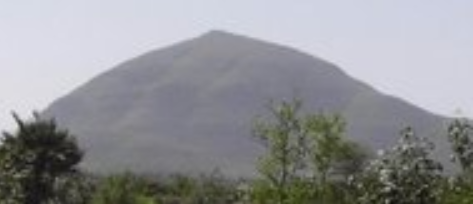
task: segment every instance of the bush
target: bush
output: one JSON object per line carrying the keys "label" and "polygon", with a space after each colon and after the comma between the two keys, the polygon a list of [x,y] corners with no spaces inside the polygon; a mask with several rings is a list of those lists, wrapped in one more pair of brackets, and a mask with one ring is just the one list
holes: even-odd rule
{"label": "bush", "polygon": [[92,204],[154,204],[156,199],[151,195],[149,195],[148,188],[148,182],[143,179],[128,173],[123,174],[115,175],[106,178],[98,185],[96,193],[92,196]]}

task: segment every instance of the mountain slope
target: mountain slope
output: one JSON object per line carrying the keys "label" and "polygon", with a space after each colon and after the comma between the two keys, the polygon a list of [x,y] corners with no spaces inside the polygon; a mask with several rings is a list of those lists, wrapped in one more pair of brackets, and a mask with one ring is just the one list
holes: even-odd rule
{"label": "mountain slope", "polygon": [[[55,117],[60,124],[68,128],[75,134],[87,152],[84,166],[94,171],[117,171],[129,169],[144,172],[208,172],[216,168],[229,175],[240,176],[251,175],[254,171],[254,163],[261,149],[251,134],[251,122],[255,116],[266,113],[265,106],[271,100],[302,98],[307,111],[340,112],[347,118],[349,138],[375,148],[385,147],[397,140],[397,134],[401,128],[407,125],[413,126],[421,133],[430,135],[442,125],[443,119],[396,98],[382,94],[367,85],[348,76],[333,64],[290,48],[220,31],[214,31],[196,38],[162,49],[150,52],[126,62],[95,78],[52,104],[43,115]],[[434,136],[434,141],[442,147],[446,144]]]}

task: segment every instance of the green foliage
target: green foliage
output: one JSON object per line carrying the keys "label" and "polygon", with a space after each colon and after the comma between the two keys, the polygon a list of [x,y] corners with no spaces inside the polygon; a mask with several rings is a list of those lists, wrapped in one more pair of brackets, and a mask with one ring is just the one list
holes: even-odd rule
{"label": "green foliage", "polygon": [[232,203],[238,199],[236,189],[235,182],[225,179],[223,175],[219,171],[215,171],[211,174],[206,176],[204,174],[200,179],[200,188],[202,192],[202,199],[203,203],[208,204],[213,204]]}
{"label": "green foliage", "polygon": [[36,204],[46,203],[55,197],[54,187],[58,179],[75,172],[75,168],[82,158],[82,153],[76,143],[74,137],[64,130],[58,129],[54,121],[41,119],[39,115],[35,113],[32,121],[22,121],[17,115],[13,115],[19,129],[14,133],[5,132],[0,149],[0,198],[6,203],[13,203]]}
{"label": "green foliage", "polygon": [[338,116],[328,116],[321,114],[319,115],[312,115],[308,116],[305,124],[308,137],[306,145],[308,144],[307,150],[311,165],[315,174],[314,176],[322,182],[326,182],[328,174],[331,169],[335,167],[335,163],[340,161],[349,156],[351,150],[346,141],[342,141],[342,137],[345,125],[343,120]]}
{"label": "green foliage", "polygon": [[254,134],[263,144],[266,148],[268,152],[266,156],[260,159],[258,170],[267,182],[264,186],[269,188],[272,196],[270,199],[277,204],[287,203],[290,189],[293,181],[299,177],[299,173],[304,167],[304,149],[305,135],[298,112],[300,108],[300,102],[288,103],[284,102],[279,107],[271,106],[271,111],[274,121],[267,122],[260,120],[255,123]]}
{"label": "green foliage", "polygon": [[149,195],[148,188],[148,182],[145,180],[128,173],[123,174],[110,176],[106,178],[98,185],[96,193],[93,195],[91,203],[95,204],[152,204],[156,203],[153,196]]}
{"label": "green foliage", "polygon": [[265,204],[269,204],[274,202],[269,200],[269,198],[274,198],[274,191],[266,180],[256,180],[252,182],[251,191],[249,191],[249,196],[248,200],[252,203]]}
{"label": "green foliage", "polygon": [[170,190],[170,194],[176,197],[185,198],[189,199],[190,198],[196,197],[197,192],[198,188],[198,182],[194,179],[190,177],[178,174],[177,175],[173,175],[169,184],[167,185],[169,190]]}
{"label": "green foliage", "polygon": [[347,141],[344,137],[345,129],[345,121],[338,115],[313,114],[306,117],[305,122],[305,130],[307,137],[305,144],[308,160],[308,171],[310,174],[313,187],[316,191],[313,199],[321,203],[341,203],[343,199],[347,194],[344,192],[341,184],[333,181],[337,179],[345,181],[352,175],[360,172],[365,162],[366,155],[355,143]]}
{"label": "green foliage", "polygon": [[442,194],[438,196],[441,200],[440,204],[469,204],[473,203],[473,185],[467,180],[463,180],[456,178],[450,178],[443,183]]}
{"label": "green foliage", "polygon": [[138,176],[128,173],[102,177],[96,177],[78,172],[76,166],[82,158],[82,154],[73,137],[66,131],[57,128],[54,120],[43,120],[36,113],[31,121],[23,121],[14,115],[19,128],[15,133],[5,133],[0,146],[0,203],[11,204],[185,204],[315,204],[461,204],[473,204],[473,126],[465,119],[454,120],[448,128],[448,137],[453,153],[452,158],[461,170],[460,174],[444,176],[440,163],[431,158],[431,153],[434,149],[434,145],[424,138],[418,137],[411,128],[403,130],[398,144],[386,151],[381,151],[377,157],[367,164],[368,154],[357,144],[345,139],[345,123],[341,116],[324,114],[301,114],[301,103],[296,101],[270,106],[270,117],[257,119],[253,132],[266,149],[266,154],[260,159],[257,167],[261,177],[250,181],[238,182],[227,179],[218,171],[198,177],[182,175],[174,175],[161,180]]}
{"label": "green foliage", "polygon": [[[263,178],[254,184],[252,196],[259,203],[275,203],[280,204],[320,202],[325,203],[340,203],[342,198],[340,186],[335,180],[338,172],[338,179],[347,170],[357,170],[361,169],[353,165],[360,165],[365,157],[355,143],[347,142],[344,137],[344,130],[345,124],[341,117],[337,115],[312,114],[303,116],[299,112],[302,104],[298,101],[289,102],[284,102],[277,106],[271,106],[270,110],[272,118],[264,120],[256,120],[254,134],[263,144],[267,151],[266,155],[260,159],[258,169]],[[344,175],[345,179],[349,175]]]}
{"label": "green foliage", "polygon": [[218,170],[209,175],[202,175],[197,178],[181,175],[173,175],[165,188],[169,189],[168,195],[163,195],[162,202],[165,203],[171,203],[198,204],[202,203],[209,204],[214,204],[231,203],[235,202],[239,195],[235,183],[224,178]]}

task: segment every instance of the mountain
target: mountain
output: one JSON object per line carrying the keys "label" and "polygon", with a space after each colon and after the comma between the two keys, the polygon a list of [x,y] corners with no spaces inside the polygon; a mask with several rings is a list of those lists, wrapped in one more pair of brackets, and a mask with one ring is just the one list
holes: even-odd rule
{"label": "mountain", "polygon": [[[225,174],[233,176],[248,176],[255,172],[255,161],[263,149],[251,135],[252,120],[257,116],[267,114],[266,106],[270,100],[278,101],[302,98],[306,111],[317,112],[337,112],[344,115],[348,123],[347,132],[349,138],[374,149],[388,147],[397,141],[399,131],[406,126],[413,126],[420,134],[428,136],[440,147],[445,147],[446,143],[438,133],[446,120],[397,98],[380,93],[365,83],[353,79],[336,66],[326,61],[291,48],[221,31],[212,31],[201,36],[161,49],[147,53],[125,62],[93,79],[69,94],[55,101],[42,113],[46,116],[55,117],[59,124],[67,128],[76,136],[86,152],[84,167],[92,171],[118,171],[131,170],[150,173],[191,172],[209,172],[218,168]],[[445,152],[435,152],[444,158]]]}

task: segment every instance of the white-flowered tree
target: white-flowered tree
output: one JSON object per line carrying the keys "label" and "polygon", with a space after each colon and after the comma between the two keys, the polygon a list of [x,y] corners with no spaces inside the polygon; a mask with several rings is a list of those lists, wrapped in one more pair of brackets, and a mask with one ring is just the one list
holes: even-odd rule
{"label": "white-flowered tree", "polygon": [[390,150],[380,152],[377,158],[370,163],[364,173],[355,183],[360,193],[359,198],[359,202],[363,204],[434,204],[439,203],[439,199],[442,168],[441,164],[430,158],[430,154],[434,148],[433,144],[424,138],[418,137],[410,127],[402,131],[402,135],[399,143]]}
{"label": "white-flowered tree", "polygon": [[445,191],[442,197],[444,204],[469,204],[473,203],[473,127],[468,119],[456,119],[448,126],[448,139],[451,145],[452,153],[451,157],[453,162],[458,165],[460,171],[458,175],[451,176],[448,183],[445,186]]}

